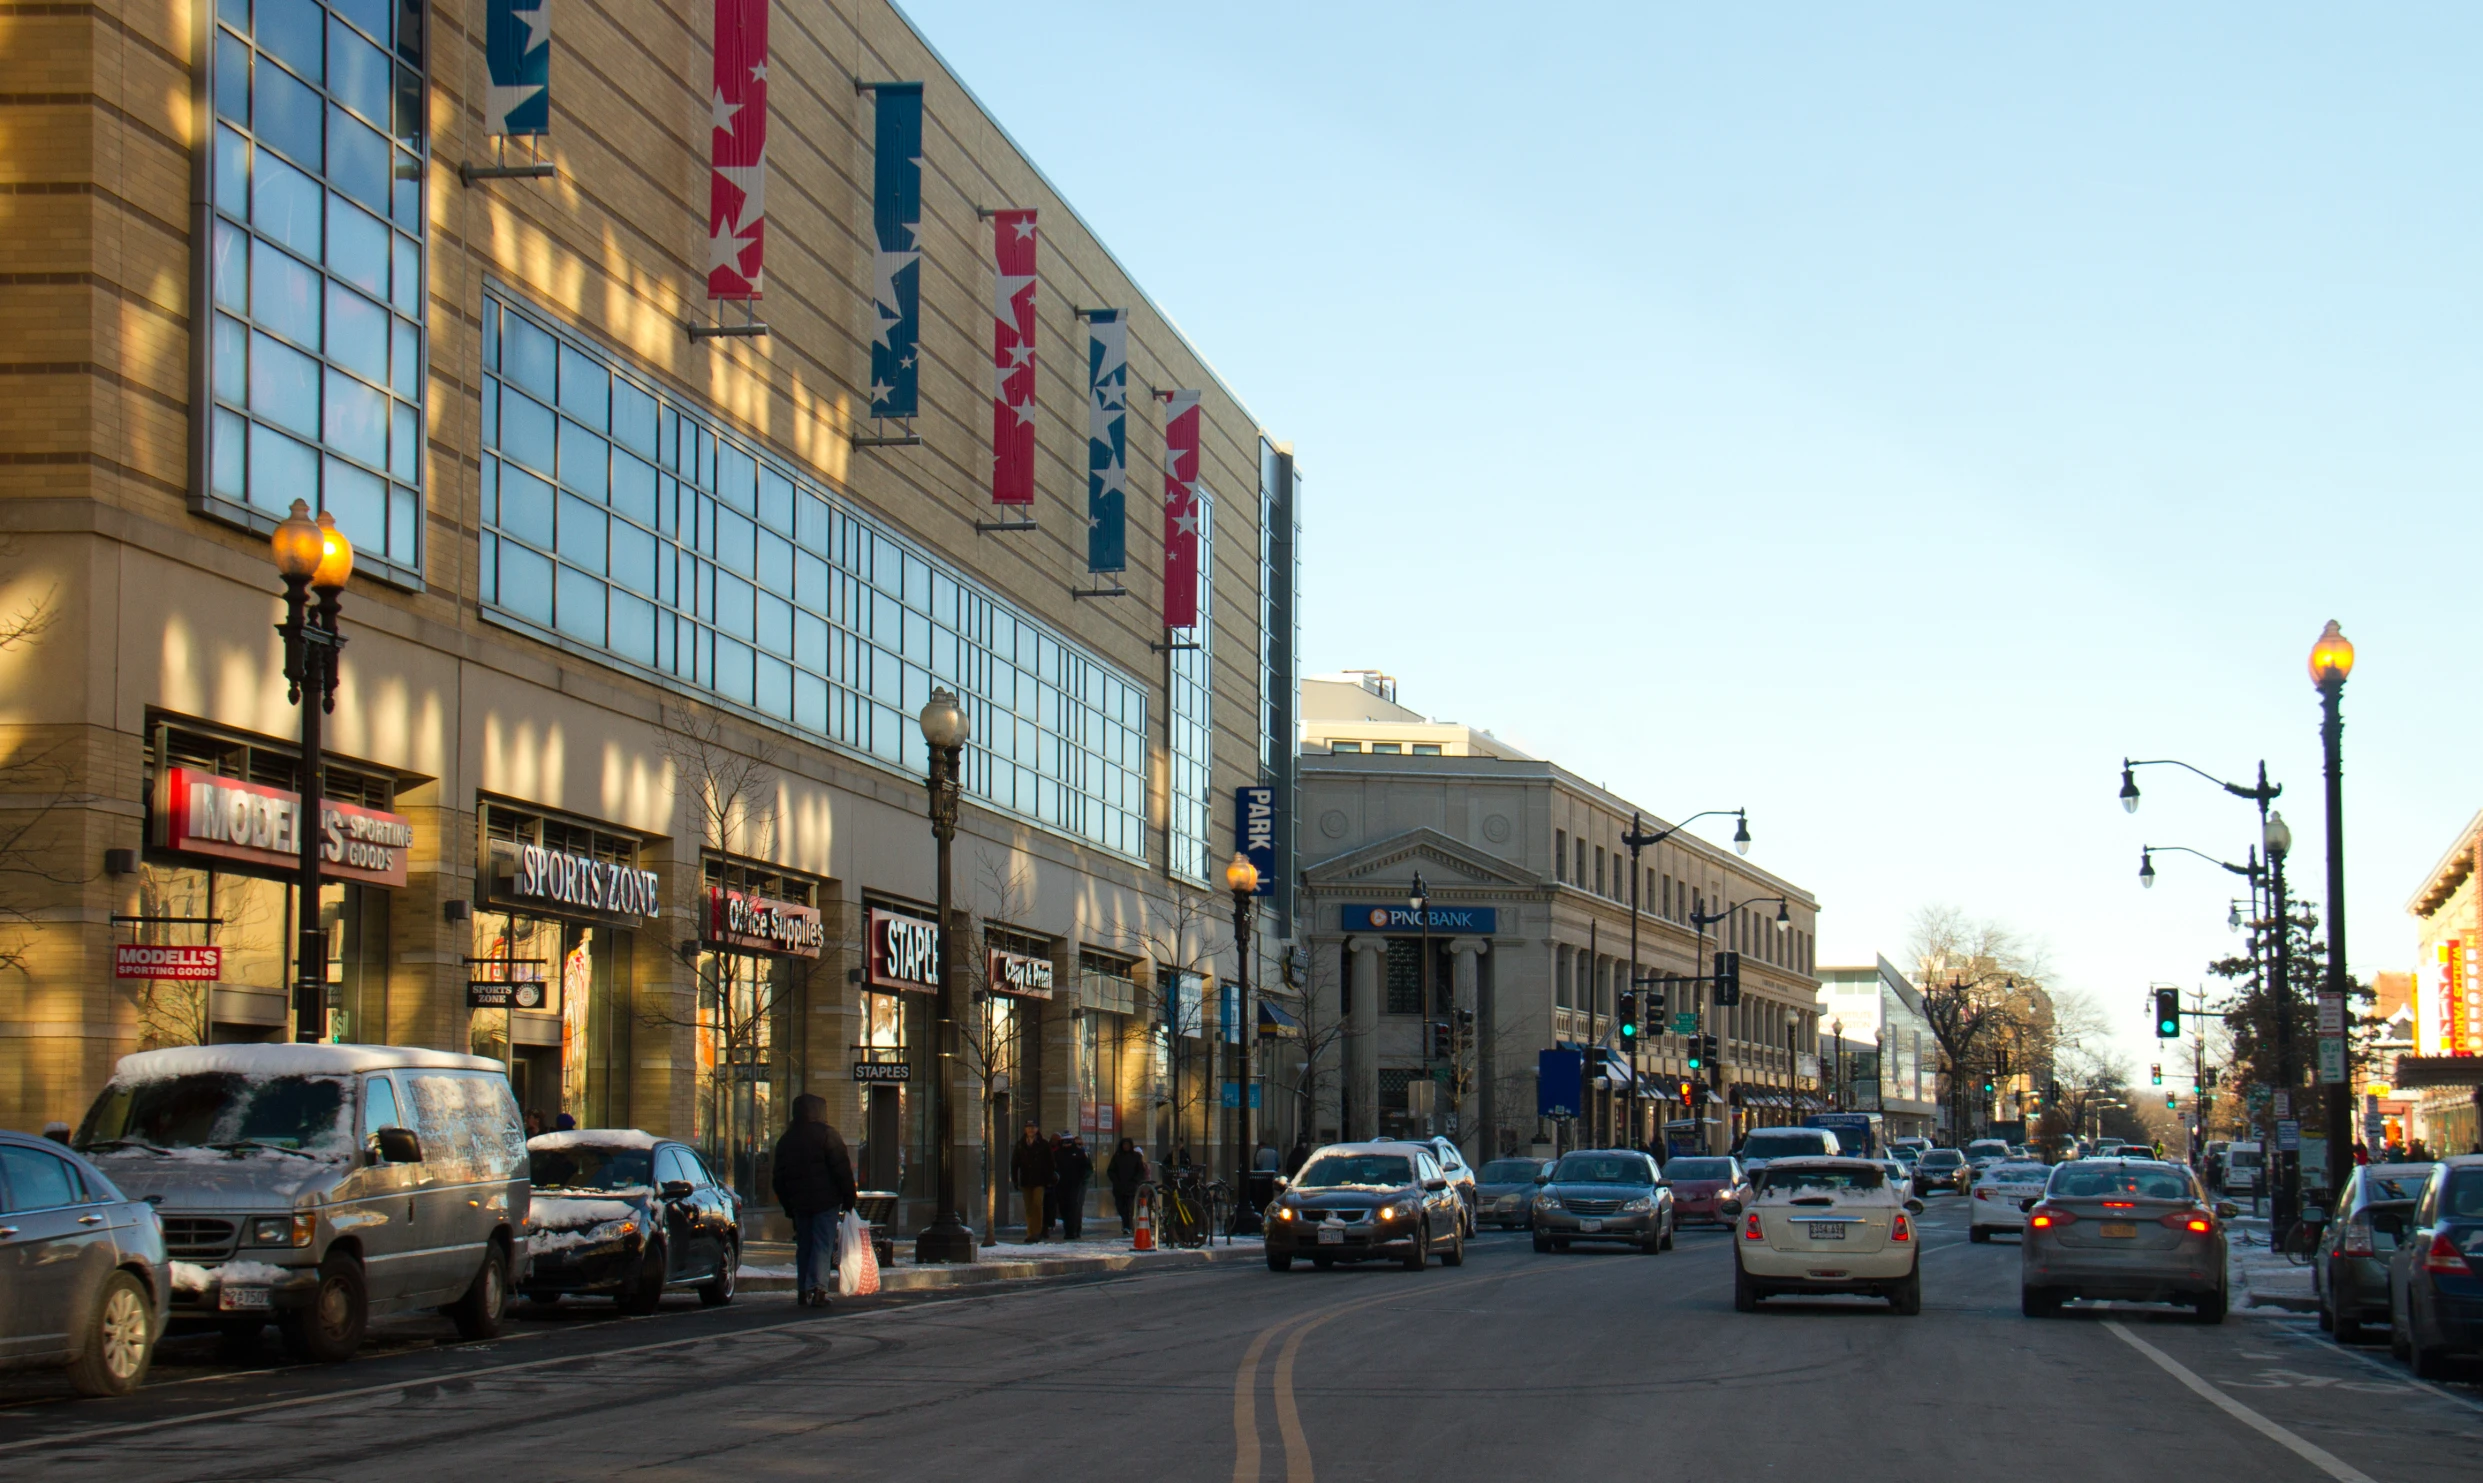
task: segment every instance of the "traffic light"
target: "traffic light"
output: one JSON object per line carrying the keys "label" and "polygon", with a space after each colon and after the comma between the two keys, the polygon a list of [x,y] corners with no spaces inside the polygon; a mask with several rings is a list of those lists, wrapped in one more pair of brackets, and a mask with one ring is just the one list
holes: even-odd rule
{"label": "traffic light", "polygon": [[2202,1068],[2197,1084],[2202,1088],[2215,1088],[2218,1082],[2219,1069],[2212,1067]]}
{"label": "traffic light", "polygon": [[2176,1106],[2176,1094],[2168,1092],[2165,1097],[2165,1107],[2169,1110],[2174,1110]]}
{"label": "traffic light", "polygon": [[1469,1044],[1473,1043],[1476,1020],[1474,1010],[1456,1010],[1455,1015],[1459,1037]]}
{"label": "traffic light", "polygon": [[1993,1094],[1996,1088],[1996,1083],[1993,1077],[1987,1073],[1983,1081],[1982,1090],[1986,1096]]}
{"label": "traffic light", "polygon": [[1674,981],[1670,975],[1647,978],[1644,1002],[1648,1013],[1652,1014],[1664,1010],[1668,1002],[1667,990]]}
{"label": "traffic light", "polygon": [[2160,1086],[2163,1082],[2162,1068],[2160,1063],[2152,1063],[2151,1068],[2151,1084]]}
{"label": "traffic light", "polygon": [[1720,1065],[1720,1052],[1718,1036],[1711,1034],[1700,1037],[1700,1046],[1701,1058],[1705,1064],[1711,1067]]}
{"label": "traffic light", "polygon": [[1706,1063],[1704,1052],[1703,1037],[1693,1035],[1687,1038],[1686,1057],[1689,1070],[1696,1071],[1702,1070]]}
{"label": "traffic light", "polygon": [[1715,1002],[1719,1007],[1730,1007],[1738,1004],[1740,997],[1739,952],[1720,950],[1714,956]]}
{"label": "traffic light", "polygon": [[1430,1026],[1432,1045],[1431,1055],[1435,1059],[1450,1059],[1453,1055],[1453,1049],[1450,1024],[1444,1021],[1434,1021]]}
{"label": "traffic light", "polygon": [[1606,1048],[1599,1046],[1585,1047],[1582,1074],[1590,1087],[1594,1082],[1607,1078],[1609,1074],[1608,1055]]}
{"label": "traffic light", "polygon": [[1619,1032],[1624,1039],[1633,1039],[1638,1035],[1640,1027],[1639,995],[1635,989],[1624,989],[1617,995],[1617,1013]]}
{"label": "traffic light", "polygon": [[1696,1097],[1695,1082],[1684,1080],[1679,1083],[1678,1093],[1685,1109],[1694,1109],[1696,1105]]}
{"label": "traffic light", "polygon": [[2158,989],[2154,993],[2156,1032],[2159,1038],[2174,1039],[2179,1038],[2181,1014],[2178,991],[2173,989]]}

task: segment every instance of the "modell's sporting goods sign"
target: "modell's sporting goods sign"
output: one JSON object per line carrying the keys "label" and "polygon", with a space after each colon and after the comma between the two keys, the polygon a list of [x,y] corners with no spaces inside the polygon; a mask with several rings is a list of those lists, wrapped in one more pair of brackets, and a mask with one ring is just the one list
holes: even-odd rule
{"label": "modell's sporting goods sign", "polygon": [[825,936],[821,913],[813,907],[719,887],[708,889],[707,941],[716,945],[754,951],[814,958],[820,956]]}
{"label": "modell's sporting goods sign", "polygon": [[[163,848],[282,870],[299,867],[301,802],[295,793],[175,766],[160,773],[155,813],[156,843]],[[401,816],[332,800],[322,800],[322,875],[394,887],[407,885],[407,856],[414,838],[411,824]]]}
{"label": "modell's sporting goods sign", "polygon": [[217,946],[166,946],[143,944],[117,944],[115,948],[115,978],[121,980],[168,980],[184,982],[212,982],[221,979],[221,948]]}

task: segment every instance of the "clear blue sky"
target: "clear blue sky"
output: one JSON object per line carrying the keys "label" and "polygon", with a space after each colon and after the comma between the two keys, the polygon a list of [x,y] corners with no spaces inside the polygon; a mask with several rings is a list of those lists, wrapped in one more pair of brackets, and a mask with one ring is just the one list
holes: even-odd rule
{"label": "clear blue sky", "polygon": [[2153,1059],[2141,996],[2151,978],[2190,983],[2228,946],[2223,873],[2174,856],[2151,893],[2134,880],[2142,841],[2242,856],[2255,834],[2247,806],[2163,768],[2135,819],[2115,806],[2120,756],[2177,756],[2240,778],[2264,755],[2296,832],[2297,877],[2316,894],[2324,844],[2309,644],[2333,616],[2362,649],[2347,701],[2349,943],[2357,972],[2413,966],[2405,899],[2483,799],[2483,712],[2473,682],[2483,541],[2477,166],[2483,7],[1289,4],[1218,6],[905,0],[941,52],[1307,469],[1306,665],[1386,668],[1421,710],[1490,727],[1664,812],[1747,804],[1762,862],[1819,895],[1823,962],[1898,956],[1912,910],[1934,900],[2005,920],[2049,944],[2061,981],[2104,1002],[2133,1061]]}

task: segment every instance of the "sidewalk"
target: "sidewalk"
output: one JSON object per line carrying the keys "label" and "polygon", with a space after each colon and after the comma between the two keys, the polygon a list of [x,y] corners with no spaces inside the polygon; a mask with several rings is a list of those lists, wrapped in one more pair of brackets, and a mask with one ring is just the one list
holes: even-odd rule
{"label": "sidewalk", "polygon": [[[2312,1285],[2312,1271],[2308,1265],[2297,1265],[2265,1244],[2269,1234],[2269,1222],[2262,1217],[2244,1216],[2229,1221],[2228,1269],[2231,1276],[2232,1311],[2239,1312],[2256,1310],[2262,1313],[2315,1313],[2318,1303]],[[2244,1245],[2245,1234],[2256,1244]]]}
{"label": "sidewalk", "polygon": [[[972,1264],[915,1265],[910,1236],[896,1240],[897,1262],[881,1269],[883,1291],[924,1291],[1080,1273],[1122,1271],[1134,1268],[1261,1260],[1265,1249],[1258,1237],[1236,1237],[1229,1245],[1220,1238],[1205,1248],[1135,1252],[1117,1230],[1109,1236],[1095,1235],[1073,1242],[1058,1240],[1035,1244],[1008,1242],[978,1246],[978,1259]],[[791,1242],[752,1242],[746,1246],[738,1276],[740,1289],[751,1292],[792,1291],[794,1283],[794,1248]]]}

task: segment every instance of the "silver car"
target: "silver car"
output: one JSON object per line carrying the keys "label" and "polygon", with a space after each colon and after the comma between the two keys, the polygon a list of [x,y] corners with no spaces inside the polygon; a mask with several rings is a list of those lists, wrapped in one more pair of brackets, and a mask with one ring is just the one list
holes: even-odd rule
{"label": "silver car", "polygon": [[271,1320],[299,1359],[339,1363],[355,1354],[371,1316],[437,1307],[470,1339],[497,1333],[513,1286],[523,1285],[529,1188],[523,1127],[501,1063],[447,1052],[390,1047],[295,1043],[191,1047],[127,1055],[88,1113],[75,1142],[118,1186],[158,1205],[170,1265],[173,1318],[222,1328],[232,1343],[252,1344]]}
{"label": "silver car", "polygon": [[94,1166],[51,1141],[0,1131],[0,1368],[65,1367],[75,1389],[88,1396],[124,1395],[142,1384],[165,1324],[168,1284],[162,1230],[152,1206],[128,1199]]}
{"label": "silver car", "polygon": [[1653,1159],[1632,1149],[1578,1151],[1564,1155],[1544,1178],[1532,1208],[1534,1250],[1541,1252],[1565,1250],[1575,1242],[1618,1242],[1652,1255],[1673,1248],[1675,1227],[1673,1199]]}
{"label": "silver car", "polygon": [[2022,1311],[2029,1317],[2053,1317],[2066,1299],[2085,1298],[2172,1303],[2191,1307],[2200,1323],[2221,1323],[2228,1308],[2226,1220],[2238,1211],[2230,1204],[2210,1204],[2189,1171],[2149,1159],[2094,1157],[2055,1167],[2041,1199],[2027,1212],[2022,1253]]}
{"label": "silver car", "polygon": [[1489,1160],[1476,1174],[1477,1224],[1508,1229],[1530,1227],[1532,1206],[1538,1187],[1538,1178],[1553,1168],[1553,1160],[1531,1157],[1520,1157]]}

